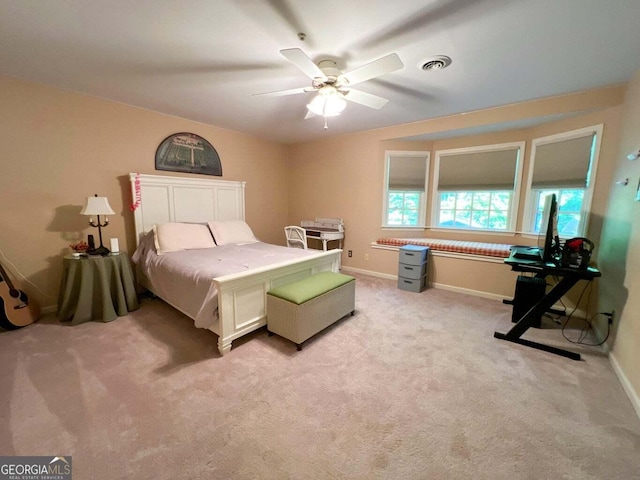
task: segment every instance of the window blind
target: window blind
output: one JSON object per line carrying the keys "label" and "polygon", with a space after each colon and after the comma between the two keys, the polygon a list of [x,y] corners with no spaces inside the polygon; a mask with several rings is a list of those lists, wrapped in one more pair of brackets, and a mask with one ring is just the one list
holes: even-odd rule
{"label": "window blind", "polygon": [[507,190],[513,190],[514,186],[519,149],[515,149],[460,154],[444,155],[440,157],[438,187],[438,191]]}
{"label": "window blind", "polygon": [[389,167],[389,190],[405,190],[420,191],[424,192],[425,188],[426,170],[426,163],[424,157],[411,157],[399,156],[390,158]]}
{"label": "window blind", "polygon": [[586,188],[593,145],[595,134],[590,134],[583,137],[542,145],[536,147],[534,169],[532,177],[532,188]]}

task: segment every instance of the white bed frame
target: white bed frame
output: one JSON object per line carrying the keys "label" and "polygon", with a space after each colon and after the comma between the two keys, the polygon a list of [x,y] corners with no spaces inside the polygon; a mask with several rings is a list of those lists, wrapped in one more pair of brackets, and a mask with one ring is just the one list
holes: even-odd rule
{"label": "white bed frame", "polygon": [[[144,235],[151,230],[154,224],[173,222],[199,222],[235,220],[245,220],[244,190],[246,182],[183,177],[177,177],[130,173],[131,190],[136,207],[134,211],[136,242],[140,242]],[[221,356],[230,351],[234,340],[267,324],[266,294],[271,289],[306,277],[322,271],[339,271],[341,249],[334,249],[299,259],[213,279],[218,289],[218,319],[210,329],[218,335],[218,346]],[[155,293],[146,278],[138,271],[140,285]]]}

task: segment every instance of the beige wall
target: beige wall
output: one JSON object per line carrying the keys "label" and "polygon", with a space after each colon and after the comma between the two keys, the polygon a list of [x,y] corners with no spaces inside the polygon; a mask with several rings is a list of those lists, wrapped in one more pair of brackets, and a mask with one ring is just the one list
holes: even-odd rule
{"label": "beige wall", "polygon": [[[638,72],[630,83],[624,105],[620,135],[619,149],[615,158],[615,172],[610,182],[609,203],[604,216],[603,232],[600,245],[599,261],[603,276],[600,285],[600,311],[615,309],[614,328],[609,344],[612,349],[613,362],[626,378],[624,384],[631,396],[635,395],[635,407],[640,415],[640,316],[640,201],[634,201],[637,189],[640,188],[640,159],[631,162],[625,158],[627,154],[640,148],[640,72]],[[629,179],[629,184],[625,186],[615,185],[615,181]]]}
{"label": "beige wall", "polygon": [[183,174],[154,171],[155,151],[162,140],[173,133],[192,132],[204,137],[215,147],[221,158],[224,179],[246,181],[246,218],[259,238],[272,243],[284,244],[282,229],[288,218],[286,147],[242,134],[145,110],[0,76],[0,204],[4,206],[0,219],[0,258],[17,281],[23,275],[28,281],[22,283],[24,290],[44,307],[56,305],[63,255],[69,253],[68,243],[98,232],[86,224],[86,218],[78,214],[87,196],[97,194],[107,196],[116,214],[103,231],[104,238],[119,237],[122,247],[133,253],[134,245],[133,220],[129,207],[131,200],[128,172],[135,172],[178,176]]}
{"label": "beige wall", "polygon": [[[161,140],[173,133],[186,131],[198,134],[210,141],[220,154],[225,179],[247,181],[246,217],[258,237],[268,242],[283,244],[282,226],[318,216],[343,217],[347,230],[344,248],[354,250],[353,259],[343,255],[344,266],[390,275],[396,275],[397,252],[372,249],[370,243],[380,236],[425,236],[425,232],[398,232],[381,229],[384,150],[414,149],[431,151],[507,141],[528,141],[524,168],[527,172],[530,139],[604,122],[605,126],[589,236],[597,242],[598,262],[604,274],[597,291],[600,310],[616,308],[615,341],[610,340],[615,359],[628,379],[630,392],[640,392],[640,338],[639,299],[630,294],[638,289],[640,279],[638,255],[633,253],[640,243],[639,202],[632,201],[640,174],[640,161],[629,162],[621,155],[640,145],[640,73],[626,92],[626,86],[617,86],[382,129],[329,138],[322,141],[283,146],[224,129],[0,76],[0,201],[4,207],[0,220],[0,257],[13,275],[26,277],[23,286],[43,307],[56,304],[62,258],[71,242],[95,232],[78,213],[86,197],[95,193],[107,196],[116,212],[105,232],[105,238],[118,237],[130,252],[134,247],[130,189],[127,179],[128,172],[154,173],[154,153]],[[500,296],[512,295],[514,274],[500,264],[436,257],[431,266],[430,281],[465,290],[477,290]],[[577,116],[530,129],[428,142],[405,142],[399,138],[569,112]],[[470,236],[480,241],[513,242],[513,237],[478,234]],[[614,186],[616,179],[630,177],[629,187]],[[469,238],[464,234],[448,234],[448,238]],[[441,232],[428,232],[429,237],[446,236]]]}
{"label": "beige wall", "polygon": [[[424,150],[432,152],[431,169],[433,174],[433,154],[435,150],[514,141],[526,141],[524,172],[527,177],[531,139],[602,123],[604,127],[597,175],[587,236],[596,242],[595,262],[602,269],[603,277],[595,282],[588,314],[615,309],[614,331],[609,343],[613,349],[613,362],[640,415],[640,368],[640,297],[630,294],[640,291],[640,256],[635,249],[640,248],[640,202],[632,201],[640,179],[640,159],[630,163],[624,156],[640,145],[640,72],[629,87],[620,86],[512,105],[471,113],[343,136],[291,146],[290,152],[289,223],[317,216],[344,217],[346,232],[344,249],[353,251],[352,259],[343,254],[344,267],[392,276],[397,273],[397,251],[371,249],[371,242],[382,236],[467,238],[482,241],[531,244],[536,241],[518,235],[510,237],[496,235],[383,229],[381,225],[385,150]],[[430,282],[464,291],[475,291],[506,297],[513,295],[514,273],[500,264],[432,256],[429,278]],[[427,142],[407,142],[398,139],[411,136],[562,113],[575,115],[539,126],[504,132]],[[517,229],[521,228],[525,191],[521,195]],[[602,334],[606,329],[606,319],[598,317],[596,327]],[[615,182],[629,177],[629,187],[619,187]]]}
{"label": "beige wall", "polygon": [[[290,199],[290,224],[298,223],[303,219],[325,216],[342,217],[345,222],[346,234],[344,249],[353,251],[353,258],[343,255],[343,265],[348,268],[392,275],[397,274],[397,252],[372,248],[370,243],[383,236],[445,238],[516,244],[534,244],[536,239],[524,237],[481,233],[385,229],[381,228],[382,216],[385,150],[423,150],[431,152],[430,171],[433,176],[435,150],[520,141],[526,142],[523,170],[526,182],[531,142],[534,138],[603,123],[604,129],[592,209],[594,213],[588,233],[589,237],[598,242],[616,154],[624,88],[616,87],[557,99],[567,113],[579,111],[591,111],[530,128],[426,142],[414,142],[387,139],[390,134],[399,136],[437,131],[442,127],[438,122],[423,122],[421,131],[415,124],[365,132],[291,146]],[[430,282],[462,290],[470,290],[500,297],[513,296],[513,277],[507,267],[486,262],[462,261],[433,257],[432,265],[436,273],[430,277]],[[501,109],[505,118],[524,118],[528,115],[548,115],[560,113],[555,102],[545,99],[537,102],[528,102],[471,114],[448,117],[445,123],[453,130],[486,124],[487,119],[498,119],[496,111]],[[521,229],[525,195],[524,186],[521,194],[517,230]],[[431,206],[429,193],[428,213]]]}

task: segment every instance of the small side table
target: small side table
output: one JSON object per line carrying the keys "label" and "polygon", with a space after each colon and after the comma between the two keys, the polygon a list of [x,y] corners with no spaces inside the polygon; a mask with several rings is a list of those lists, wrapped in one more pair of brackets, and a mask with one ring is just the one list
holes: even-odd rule
{"label": "small side table", "polygon": [[70,255],[65,256],[63,260],[63,271],[58,300],[58,318],[62,321],[70,321],[71,326],[94,320],[108,322],[115,320],[119,316],[123,316],[139,307],[130,260],[125,251],[105,256],[83,256],[77,257]]}

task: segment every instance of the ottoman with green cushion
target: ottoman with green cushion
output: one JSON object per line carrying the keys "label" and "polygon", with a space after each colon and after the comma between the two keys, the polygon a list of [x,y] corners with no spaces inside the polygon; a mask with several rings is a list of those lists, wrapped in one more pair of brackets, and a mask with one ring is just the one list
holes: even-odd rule
{"label": "ottoman with green cushion", "polygon": [[354,315],[355,309],[355,278],[343,274],[331,272],[321,272],[291,283],[270,290],[267,294],[267,327],[270,334],[275,333],[296,343],[300,351],[303,342],[348,314]]}

